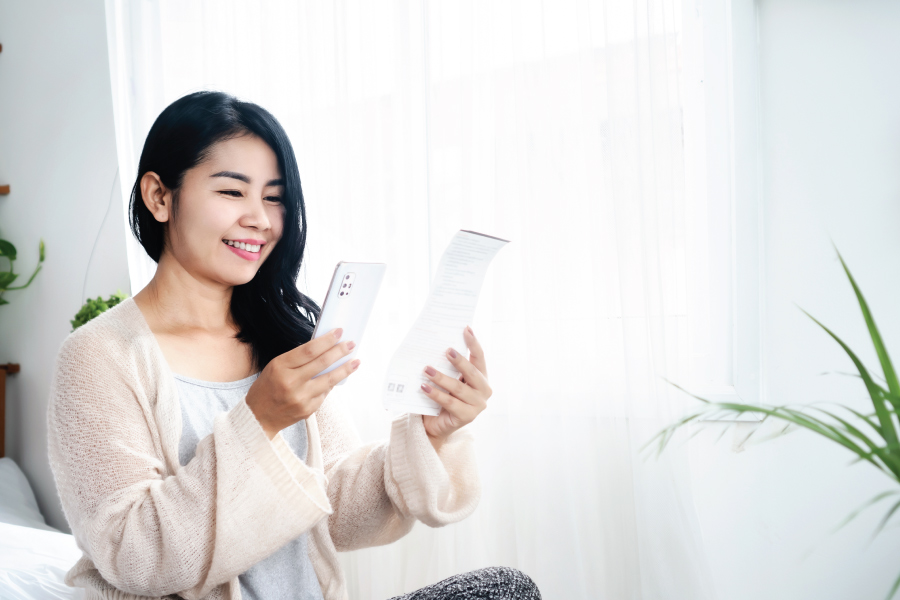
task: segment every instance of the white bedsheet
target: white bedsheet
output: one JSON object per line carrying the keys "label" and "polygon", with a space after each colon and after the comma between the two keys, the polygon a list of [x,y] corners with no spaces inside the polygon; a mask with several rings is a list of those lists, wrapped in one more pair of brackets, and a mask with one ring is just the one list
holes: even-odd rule
{"label": "white bedsheet", "polygon": [[63,580],[65,574],[81,556],[81,551],[77,547],[73,536],[57,532],[42,530],[4,523],[0,523],[0,597],[4,600],[67,600],[83,598],[83,590],[67,586]]}
{"label": "white bedsheet", "polygon": [[83,590],[68,587],[63,580],[65,574],[81,556],[73,536],[62,533],[47,525],[37,506],[33,493],[23,473],[10,458],[2,458],[0,462],[0,600],[66,600],[83,598]]}

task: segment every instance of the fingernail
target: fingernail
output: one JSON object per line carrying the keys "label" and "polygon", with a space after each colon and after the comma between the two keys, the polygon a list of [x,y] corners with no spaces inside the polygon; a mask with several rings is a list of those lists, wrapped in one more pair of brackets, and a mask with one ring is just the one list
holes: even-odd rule
{"label": "fingernail", "polygon": [[467,330],[469,334],[474,336],[474,333],[471,327],[472,326],[467,326],[466,329]]}
{"label": "fingernail", "polygon": [[339,340],[342,336],[343,330],[342,328],[338,328],[334,330],[333,334],[335,338],[335,339]]}
{"label": "fingernail", "polygon": [[447,354],[451,359],[456,359],[458,355],[457,355],[456,351],[452,348],[448,349]]}
{"label": "fingernail", "polygon": [[421,389],[426,393],[431,393],[432,391],[432,387],[427,384],[423,383],[422,385],[421,383]]}
{"label": "fingernail", "polygon": [[348,351],[352,351],[356,346],[355,342],[351,341],[347,344],[347,347]]}
{"label": "fingernail", "polygon": [[351,369],[355,371],[359,366],[361,362],[360,359],[355,359],[351,364]]}
{"label": "fingernail", "polygon": [[426,374],[427,374],[432,377],[436,375],[436,371],[433,367],[429,366],[428,365],[425,369]]}

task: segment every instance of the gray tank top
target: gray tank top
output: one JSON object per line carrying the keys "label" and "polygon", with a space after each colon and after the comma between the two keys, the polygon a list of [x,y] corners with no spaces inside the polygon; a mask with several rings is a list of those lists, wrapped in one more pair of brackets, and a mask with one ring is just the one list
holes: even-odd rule
{"label": "gray tank top", "polygon": [[[323,595],[308,554],[308,533],[304,533],[252,567],[238,577],[243,600],[323,600]],[[184,466],[194,457],[198,442],[212,432],[214,419],[217,414],[227,411],[243,400],[258,374],[234,382],[211,382],[194,379],[174,374],[180,399],[182,418],[182,433],[179,446],[179,461]],[[289,446],[304,463],[307,455],[307,431],[305,419],[282,431],[282,435]]]}

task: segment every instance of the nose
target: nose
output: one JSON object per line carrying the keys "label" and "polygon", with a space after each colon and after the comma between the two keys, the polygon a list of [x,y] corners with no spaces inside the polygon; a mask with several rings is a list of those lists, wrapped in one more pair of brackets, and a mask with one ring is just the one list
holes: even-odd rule
{"label": "nose", "polygon": [[267,230],[271,228],[271,223],[269,218],[262,198],[256,198],[251,201],[247,212],[241,221],[241,225],[249,228],[253,228],[262,231]]}

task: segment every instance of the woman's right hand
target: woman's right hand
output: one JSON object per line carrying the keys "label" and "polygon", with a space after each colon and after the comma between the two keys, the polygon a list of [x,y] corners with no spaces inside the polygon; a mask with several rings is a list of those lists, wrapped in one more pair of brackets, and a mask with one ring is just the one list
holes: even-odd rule
{"label": "woman's right hand", "polygon": [[307,418],[317,410],[333,387],[359,367],[360,359],[350,361],[319,377],[313,377],[353,350],[355,343],[351,341],[338,343],[342,334],[342,329],[335,329],[327,334],[306,343],[271,360],[266,366],[248,391],[246,402],[271,441],[280,430]]}

